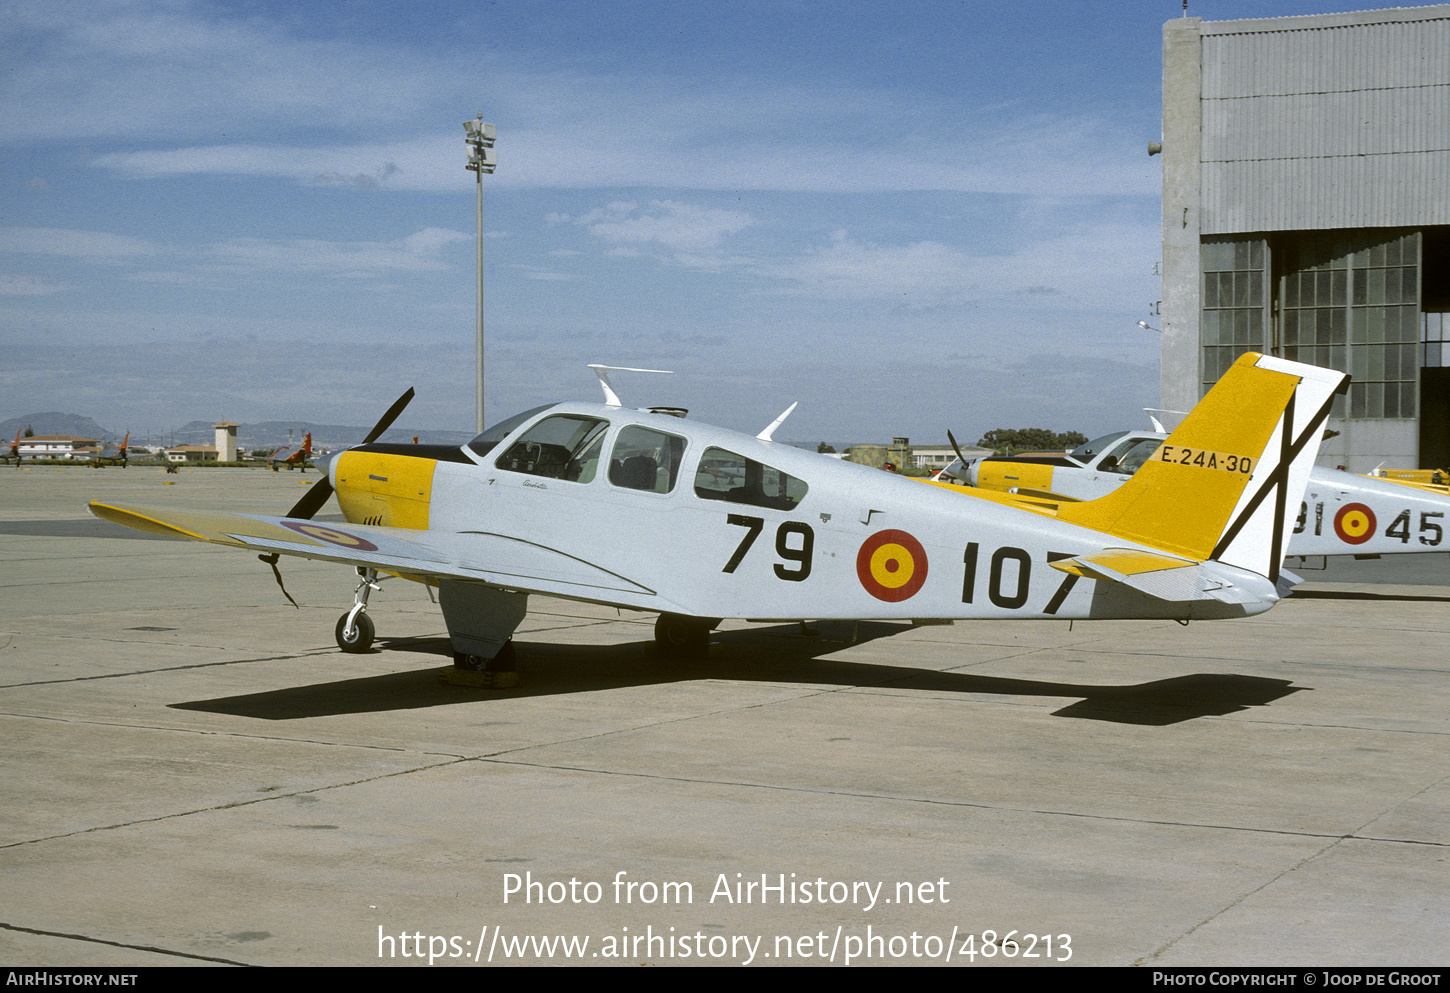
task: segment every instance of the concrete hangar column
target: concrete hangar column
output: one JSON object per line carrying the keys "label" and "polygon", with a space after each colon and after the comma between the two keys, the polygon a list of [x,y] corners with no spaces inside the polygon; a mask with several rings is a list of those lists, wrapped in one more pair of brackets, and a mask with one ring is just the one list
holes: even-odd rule
{"label": "concrete hangar column", "polygon": [[1341,434],[1324,445],[1321,460],[1366,472],[1382,461],[1397,466],[1450,465],[1450,5],[1225,22],[1178,18],[1164,26],[1162,404],[1186,411],[1240,353],[1258,351],[1342,369],[1353,376],[1349,395],[1338,399],[1329,426]]}

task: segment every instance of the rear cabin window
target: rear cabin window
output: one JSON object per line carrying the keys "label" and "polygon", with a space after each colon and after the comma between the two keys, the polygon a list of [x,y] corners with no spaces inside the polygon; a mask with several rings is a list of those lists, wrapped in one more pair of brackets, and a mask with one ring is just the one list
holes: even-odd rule
{"label": "rear cabin window", "polygon": [[808,488],[804,481],[762,463],[719,448],[709,448],[703,453],[695,478],[695,493],[699,498],[784,510],[794,509],[805,498]]}
{"label": "rear cabin window", "polygon": [[602,448],[603,437],[608,425],[607,421],[580,415],[562,414],[546,418],[531,428],[499,457],[495,464],[498,469],[581,483],[591,482],[595,477]]}
{"label": "rear cabin window", "polygon": [[663,494],[672,492],[675,487],[685,445],[683,438],[633,424],[621,430],[615,443],[610,460],[609,481],[617,487]]}

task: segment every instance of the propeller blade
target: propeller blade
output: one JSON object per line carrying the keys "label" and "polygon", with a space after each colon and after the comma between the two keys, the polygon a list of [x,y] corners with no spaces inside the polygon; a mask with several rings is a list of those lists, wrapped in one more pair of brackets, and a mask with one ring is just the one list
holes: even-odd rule
{"label": "propeller blade", "polygon": [[966,464],[966,460],[956,440],[948,428],[947,435],[958,459],[962,462],[964,467]]}
{"label": "propeller blade", "polygon": [[[330,481],[330,474],[324,468],[322,476],[294,506],[286,516],[293,519],[311,519],[326,503],[333,493],[333,488]],[[416,393],[411,387],[389,408],[365,438],[362,444],[371,444],[387,430],[406,407]]]}
{"label": "propeller blade", "polygon": [[361,444],[371,444],[387,430],[406,407],[414,396],[416,391],[410,387],[385,413]]}

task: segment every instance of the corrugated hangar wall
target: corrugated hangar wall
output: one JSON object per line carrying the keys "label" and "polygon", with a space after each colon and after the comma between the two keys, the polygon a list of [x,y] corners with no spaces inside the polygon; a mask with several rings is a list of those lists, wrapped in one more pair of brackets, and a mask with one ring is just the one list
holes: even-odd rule
{"label": "corrugated hangar wall", "polygon": [[1250,349],[1342,368],[1355,379],[1332,415],[1336,435],[1321,456],[1364,472],[1375,465],[1450,464],[1450,3],[1434,6],[1222,22],[1183,17],[1164,24],[1162,406],[1188,410],[1232,358]]}
{"label": "corrugated hangar wall", "polygon": [[1257,231],[1445,225],[1450,218],[1450,5],[1435,7],[1202,24],[1201,235]]}

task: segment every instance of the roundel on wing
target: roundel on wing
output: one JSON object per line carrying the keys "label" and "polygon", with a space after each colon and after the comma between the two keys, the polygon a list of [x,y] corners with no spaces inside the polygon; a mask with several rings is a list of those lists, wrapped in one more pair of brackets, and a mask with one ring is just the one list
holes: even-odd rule
{"label": "roundel on wing", "polygon": [[362,538],[337,529],[315,524],[290,521],[281,521],[283,525],[301,534],[335,545],[359,551],[377,551],[377,546]]}
{"label": "roundel on wing", "polygon": [[864,589],[874,597],[885,602],[899,602],[908,599],[921,589],[927,577],[928,563],[926,554],[922,546],[912,535],[900,530],[888,529],[876,533],[863,542],[857,557],[857,575]]}
{"label": "roundel on wing", "polygon": [[1336,535],[1345,542],[1352,545],[1362,544],[1374,536],[1377,523],[1374,513],[1368,506],[1360,503],[1349,503],[1340,509],[1334,517],[1333,524]]}

